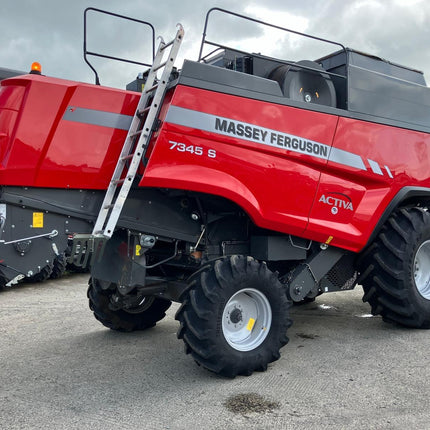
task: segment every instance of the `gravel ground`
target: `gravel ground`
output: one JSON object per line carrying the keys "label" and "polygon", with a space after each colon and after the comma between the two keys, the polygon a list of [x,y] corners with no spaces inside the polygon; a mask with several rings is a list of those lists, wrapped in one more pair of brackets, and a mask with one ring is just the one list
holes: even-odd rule
{"label": "gravel ground", "polygon": [[292,309],[293,326],[289,330],[290,343],[282,350],[282,359],[270,365],[268,371],[234,379],[225,379],[198,367],[190,357],[184,354],[182,342],[176,339],[178,324],[174,319],[176,304],[168,311],[168,316],[154,328],[143,332],[117,333],[104,328],[93,316],[88,307],[86,296],[87,275],[79,274],[40,284],[24,284],[0,292],[0,429],[7,429],[195,429],[402,429],[430,429],[430,413],[428,405],[430,390],[430,368],[427,364],[430,347],[430,332],[406,329],[383,323],[381,318],[369,316],[369,307],[361,301],[361,287],[351,292],[325,294],[312,303]]}

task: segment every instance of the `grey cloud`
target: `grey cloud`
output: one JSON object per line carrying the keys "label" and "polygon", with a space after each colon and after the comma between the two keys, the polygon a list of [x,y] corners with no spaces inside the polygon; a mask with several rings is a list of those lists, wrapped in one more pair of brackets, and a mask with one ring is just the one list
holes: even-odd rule
{"label": "grey cloud", "polygon": [[[181,22],[187,30],[182,52],[192,59],[197,58],[206,11],[216,3],[208,0],[186,0],[179,2],[172,0],[161,0],[154,2],[139,0],[124,0],[120,2],[112,0],[77,0],[66,2],[55,0],[2,0],[0,20],[0,32],[2,43],[0,50],[0,66],[27,71],[32,61],[41,61],[45,74],[93,83],[93,74],[82,59],[83,25],[83,11],[88,5],[153,22],[158,35],[165,35],[166,39],[173,36],[176,23]],[[430,58],[427,45],[430,33],[427,24],[430,20],[430,3],[424,0],[418,3],[392,0],[281,0],[266,0],[263,6],[273,11],[286,11],[308,21],[306,32],[340,42],[350,47],[379,56],[398,63],[423,70],[430,80]],[[111,27],[96,19],[92,24],[96,47],[118,52],[122,55],[140,58],[145,56],[145,36],[126,35],[127,31],[115,32]],[[96,60],[104,84],[122,86],[136,75],[136,67],[115,64]],[[215,19],[211,34],[218,42],[237,41],[250,36],[247,23],[224,24]],[[291,46],[286,39],[277,46],[270,46],[272,41],[267,42],[273,52],[289,58],[290,53],[302,59],[319,57],[316,50],[308,52],[305,43]],[[221,0],[215,5],[242,13],[248,5],[262,6],[261,2],[250,0],[234,3],[227,0]],[[257,37],[259,30],[252,29],[253,35]],[[303,28],[292,28],[299,31]]]}

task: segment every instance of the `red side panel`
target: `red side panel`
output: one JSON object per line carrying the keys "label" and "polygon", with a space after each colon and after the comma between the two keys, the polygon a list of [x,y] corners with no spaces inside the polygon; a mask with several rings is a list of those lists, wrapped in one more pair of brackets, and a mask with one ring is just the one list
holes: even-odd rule
{"label": "red side panel", "polygon": [[[179,86],[175,90],[168,113],[140,185],[145,186],[179,188],[221,195],[236,202],[246,210],[259,226],[300,235],[305,230],[319,180],[321,169],[325,166],[337,123],[338,117],[194,88]],[[296,144],[298,151],[287,150],[287,143],[291,147]],[[292,136],[301,137],[296,142]]]}
{"label": "red side panel", "polygon": [[329,162],[326,171],[321,175],[321,180],[311,215],[307,232],[316,240],[358,251],[365,245],[386,208],[401,189],[406,186],[413,186],[430,188],[430,181],[428,168],[430,159],[430,134],[347,118],[340,118]]}
{"label": "red side panel", "polygon": [[187,87],[177,87],[169,106],[165,106],[165,122],[160,132],[141,185],[147,186],[181,188],[220,195],[235,201],[245,209],[259,226],[288,233],[301,235],[310,239],[358,252],[364,247],[386,208],[404,186],[430,187],[429,175],[426,167],[430,158],[430,138],[428,134],[395,127],[280,105]]}
{"label": "red side panel", "polygon": [[122,125],[133,115],[139,94],[102,87],[33,75],[2,81],[0,92],[0,184],[43,187],[102,189],[107,187],[127,132],[124,127],[118,129],[117,118]]}

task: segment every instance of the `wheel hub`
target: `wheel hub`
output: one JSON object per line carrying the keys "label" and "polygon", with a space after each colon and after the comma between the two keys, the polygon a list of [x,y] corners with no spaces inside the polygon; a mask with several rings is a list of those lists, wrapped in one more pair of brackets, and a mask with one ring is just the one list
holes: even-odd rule
{"label": "wheel hub", "polygon": [[236,324],[242,321],[243,319],[242,315],[242,311],[238,308],[234,308],[232,312],[230,314],[230,321],[234,324]]}

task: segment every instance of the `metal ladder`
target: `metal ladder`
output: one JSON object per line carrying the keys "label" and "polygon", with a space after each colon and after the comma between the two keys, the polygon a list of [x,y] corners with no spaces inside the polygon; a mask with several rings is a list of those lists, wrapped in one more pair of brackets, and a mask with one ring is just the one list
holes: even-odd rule
{"label": "metal ladder", "polygon": [[[119,158],[95,224],[92,234],[93,238],[109,239],[114,231],[137,172],[141,160],[145,153],[150,140],[154,124],[157,119],[159,110],[165,94],[167,84],[184,35],[183,27],[179,24],[175,38],[168,44],[161,40],[152,65],[149,71],[144,89],[138,104]],[[162,70],[161,77],[156,84],[155,81],[160,70]],[[169,47],[171,47],[166,60],[162,62]]]}

